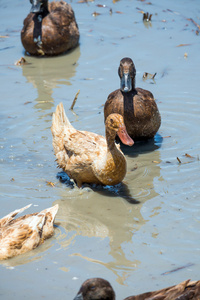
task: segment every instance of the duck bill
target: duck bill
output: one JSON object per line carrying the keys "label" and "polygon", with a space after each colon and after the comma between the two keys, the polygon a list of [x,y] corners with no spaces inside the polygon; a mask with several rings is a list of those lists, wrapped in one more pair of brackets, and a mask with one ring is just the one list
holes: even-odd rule
{"label": "duck bill", "polygon": [[72,300],[83,300],[83,296],[81,292],[80,294],[76,295],[76,297]]}
{"label": "duck bill", "polygon": [[126,92],[128,92],[132,90],[132,81],[129,73],[123,73],[123,75],[121,79],[121,83],[120,81],[121,86],[120,87],[121,91]]}
{"label": "duck bill", "polygon": [[33,0],[31,1],[32,5],[30,12],[35,13],[39,13],[41,10],[41,2],[38,0]]}
{"label": "duck bill", "polygon": [[120,127],[117,133],[117,134],[119,137],[122,143],[126,145],[131,146],[135,143],[134,142],[128,134],[126,130],[125,126],[121,127]]}

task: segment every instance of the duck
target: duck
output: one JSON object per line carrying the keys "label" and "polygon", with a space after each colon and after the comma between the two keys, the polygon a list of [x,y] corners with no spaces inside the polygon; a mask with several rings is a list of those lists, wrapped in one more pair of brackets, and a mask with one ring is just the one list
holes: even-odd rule
{"label": "duck", "polygon": [[27,214],[16,219],[15,218],[18,214],[29,208],[33,204],[30,204],[22,208],[17,209],[4,217],[0,220],[0,260],[8,259],[13,257],[27,252],[37,247],[53,235],[54,231],[53,225],[55,217],[59,207],[58,204],[52,207],[43,210],[37,213]]}
{"label": "duck", "polygon": [[61,54],[77,46],[79,42],[79,31],[74,12],[70,4],[63,1],[54,1],[48,4],[48,0],[30,0],[32,5],[31,10],[27,17],[25,18],[23,26],[21,33],[21,42],[27,53],[31,55],[40,56],[52,56]]}
{"label": "duck", "polygon": [[126,174],[126,159],[119,146],[115,142],[115,136],[118,135],[122,142],[127,145],[132,146],[134,142],[128,135],[121,115],[117,114],[110,114],[105,123],[106,138],[93,132],[76,130],[71,124],[67,117],[62,102],[56,108],[55,114],[53,113],[51,130],[53,138],[53,146],[58,166],[66,172],[71,179],[73,179],[79,188],[85,183],[103,185],[115,185],[121,182],[124,178]]}
{"label": "duck", "polygon": [[124,57],[126,58],[121,59],[120,64],[118,70],[118,74],[120,78],[120,89],[118,89],[109,94],[104,106],[104,119],[106,120],[109,115],[113,113],[117,113],[123,116],[125,125],[128,133],[131,138],[135,140],[145,140],[153,138],[157,132],[160,127],[161,123],[161,116],[159,112],[158,108],[153,95],[150,91],[140,88],[136,88],[135,85],[136,69],[132,59],[128,57]]}
{"label": "duck", "polygon": [[[156,291],[150,292],[145,293],[134,296],[129,296],[123,300],[176,300],[180,299],[189,300],[200,300],[200,281],[191,281],[188,279],[176,285],[161,289]],[[80,289],[74,299],[75,300],[116,300],[115,293],[110,283],[106,280],[102,278],[92,278],[85,281],[82,285]]]}

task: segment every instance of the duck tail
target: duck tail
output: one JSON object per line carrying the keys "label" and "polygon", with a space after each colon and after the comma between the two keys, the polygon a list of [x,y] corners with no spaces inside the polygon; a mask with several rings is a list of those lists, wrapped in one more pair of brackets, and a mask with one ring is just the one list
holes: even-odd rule
{"label": "duck tail", "polygon": [[36,230],[37,231],[42,232],[44,224],[45,224],[45,214],[40,213],[32,216],[30,221],[29,224],[29,225],[32,230]]}
{"label": "duck tail", "polygon": [[53,226],[55,218],[56,215],[58,210],[59,206],[57,203],[55,206],[48,208],[40,212],[39,215],[45,215],[45,223],[43,227],[42,233],[42,237],[44,240],[52,236],[54,231]]}
{"label": "duck tail", "polygon": [[65,113],[64,106],[63,108],[63,103],[61,103],[57,105],[55,113],[53,113],[52,123],[52,127],[54,131],[58,131],[59,130],[63,127],[73,127],[67,117]]}
{"label": "duck tail", "polygon": [[50,220],[52,224],[53,223],[56,215],[58,211],[59,205],[57,204],[49,208],[45,209],[39,213],[42,213],[40,214],[44,213],[47,217],[48,220],[48,215],[50,216]]}
{"label": "duck tail", "polygon": [[53,138],[53,147],[57,158],[58,160],[57,154],[59,157],[58,153],[63,151],[64,149],[64,145],[63,140],[65,133],[65,129],[73,128],[73,127],[69,121],[65,113],[65,111],[62,103],[59,103],[61,104],[57,105],[55,113],[53,113],[52,121],[52,125],[51,130]]}
{"label": "duck tail", "polygon": [[11,221],[12,221],[17,214],[21,213],[25,210],[29,208],[32,204],[30,204],[20,209],[16,209],[16,210],[10,213],[1,219],[0,220],[0,228],[4,227],[5,226]]}

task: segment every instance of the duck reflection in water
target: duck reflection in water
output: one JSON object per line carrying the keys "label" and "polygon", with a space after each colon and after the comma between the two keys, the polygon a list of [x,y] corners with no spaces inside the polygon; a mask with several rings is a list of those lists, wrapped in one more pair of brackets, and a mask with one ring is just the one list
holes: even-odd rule
{"label": "duck reflection in water", "polygon": [[64,55],[51,58],[46,58],[42,59],[33,57],[29,57],[25,60],[27,60],[28,64],[22,66],[23,75],[27,80],[28,82],[32,83],[34,88],[37,89],[37,93],[38,95],[36,99],[35,109],[43,110],[50,110],[54,105],[53,90],[63,85],[71,86],[71,79],[75,76],[79,58],[80,56],[80,47],[78,47],[69,55]]}
{"label": "duck reflection in water", "polygon": [[[133,245],[134,236],[146,222],[140,211],[141,205],[137,206],[124,201],[118,197],[109,197],[105,195],[100,195],[92,190],[88,191],[83,189],[80,195],[80,190],[74,189],[70,192],[65,189],[61,189],[60,199],[53,204],[59,204],[60,209],[57,216],[59,220],[59,227],[65,229],[65,234],[62,232],[62,239],[57,239],[62,248],[70,248],[71,256],[76,256],[93,264],[98,264],[112,271],[117,278],[116,281],[123,285],[128,275],[135,271],[140,263],[134,253],[134,243]],[[89,255],[86,247],[79,246],[82,239],[79,237],[85,237],[86,245],[88,239]],[[130,244],[132,245],[130,253]],[[75,242],[76,247],[73,247]],[[98,243],[98,248],[95,247]],[[95,251],[92,251],[94,246]]]}

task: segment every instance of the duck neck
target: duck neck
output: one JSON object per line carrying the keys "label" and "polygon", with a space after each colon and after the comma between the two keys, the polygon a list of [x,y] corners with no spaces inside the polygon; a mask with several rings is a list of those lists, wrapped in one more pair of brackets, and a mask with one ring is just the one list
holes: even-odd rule
{"label": "duck neck", "polygon": [[115,141],[116,133],[115,131],[111,131],[107,129],[109,128],[106,128],[106,135],[107,147],[109,151],[114,150],[112,149],[116,148]]}
{"label": "duck neck", "polygon": [[47,15],[49,14],[48,4],[48,0],[44,0],[40,3],[40,7],[39,9],[36,13],[37,17],[39,15],[43,18]]}
{"label": "duck neck", "polygon": [[41,17],[45,17],[48,13],[49,15],[48,4],[48,0],[44,0],[43,2],[42,0],[41,8],[41,12],[39,13],[43,16]]}
{"label": "duck neck", "polygon": [[132,79],[132,91],[135,90],[135,75]]}
{"label": "duck neck", "polygon": [[102,153],[101,159],[95,161],[95,166],[94,171],[95,175],[102,184],[107,185],[113,185],[117,184],[122,181],[126,173],[126,161],[121,151],[117,148],[114,140],[115,140],[116,133],[106,129],[106,133],[107,151]]}

